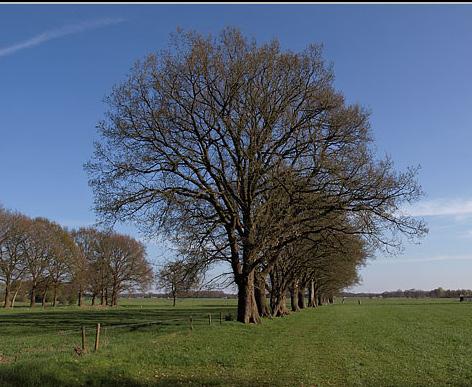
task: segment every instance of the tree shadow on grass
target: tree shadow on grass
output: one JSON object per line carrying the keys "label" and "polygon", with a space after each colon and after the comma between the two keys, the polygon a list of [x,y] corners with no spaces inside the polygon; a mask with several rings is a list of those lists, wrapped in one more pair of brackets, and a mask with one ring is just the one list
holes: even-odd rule
{"label": "tree shadow on grass", "polygon": [[126,325],[130,325],[130,329],[135,330],[151,325],[171,326],[188,325],[191,316],[194,324],[206,324],[208,320],[208,314],[212,314],[213,321],[216,323],[221,312],[224,316],[229,313],[236,316],[236,307],[230,306],[217,308],[213,307],[185,308],[133,309],[111,308],[79,310],[81,309],[67,310],[41,311],[33,313],[21,311],[17,313],[0,314],[0,323],[3,333],[18,335],[35,333],[35,331],[45,333],[53,333],[75,329],[85,326],[94,327],[98,322],[105,328],[112,328]]}
{"label": "tree shadow on grass", "polygon": [[[87,386],[92,387],[96,386],[105,387],[144,387],[157,386],[161,387],[168,386],[239,386],[243,387],[262,386],[273,386],[274,382],[266,382],[258,381],[248,377],[227,377],[223,376],[213,377],[215,376],[199,377],[175,376],[171,375],[159,378],[154,381],[141,381],[125,375],[109,370],[102,370],[100,374],[85,371],[85,375],[81,374],[82,380],[78,380],[71,373],[66,376],[58,375],[49,370],[44,370],[38,365],[24,363],[20,366],[7,367],[0,366],[0,386],[5,387],[52,387],[65,386],[72,387]],[[279,385],[290,385],[290,381],[285,381],[289,384],[283,383]]]}
{"label": "tree shadow on grass", "polygon": [[0,367],[0,385],[3,387],[55,387],[66,386],[70,387],[89,386],[95,386],[110,387],[114,386],[133,387],[141,387],[148,386],[151,384],[144,384],[125,376],[111,375],[106,376],[102,375],[86,375],[83,381],[74,380],[73,377],[66,379],[47,371],[42,370],[38,367],[33,365],[10,368]]}

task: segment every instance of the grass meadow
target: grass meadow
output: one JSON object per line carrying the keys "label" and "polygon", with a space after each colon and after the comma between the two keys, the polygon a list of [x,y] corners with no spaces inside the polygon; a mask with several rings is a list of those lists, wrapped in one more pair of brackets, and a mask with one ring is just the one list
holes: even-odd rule
{"label": "grass meadow", "polygon": [[[261,325],[245,325],[232,321],[219,322],[219,313],[236,315],[236,300],[210,299],[179,300],[174,309],[170,300],[157,299],[121,300],[120,306],[113,308],[52,307],[31,309],[24,307],[0,311],[0,386],[133,386],[216,385],[251,386],[421,386],[472,385],[472,303],[460,303],[456,300],[404,299],[387,300],[383,299],[363,300],[360,306],[355,298],[314,309],[306,309],[283,318],[265,319]],[[81,344],[80,326],[85,326],[88,352],[79,357],[73,349]],[[98,353],[93,351],[95,323],[102,323],[101,344]],[[212,325],[208,324],[208,313],[212,314]],[[189,326],[190,315],[193,321],[193,331]]]}

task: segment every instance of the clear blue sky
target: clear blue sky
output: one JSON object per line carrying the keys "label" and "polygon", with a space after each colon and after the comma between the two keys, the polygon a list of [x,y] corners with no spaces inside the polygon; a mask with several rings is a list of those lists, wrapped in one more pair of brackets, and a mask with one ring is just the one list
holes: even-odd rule
{"label": "clear blue sky", "polygon": [[[423,216],[431,231],[421,245],[407,246],[399,257],[386,257],[381,254],[362,271],[363,284],[354,290],[377,291],[401,288],[472,287],[472,119],[472,5],[58,5],[0,5],[0,201],[5,207],[21,211],[31,216],[45,216],[72,227],[93,223],[92,197],[82,165],[91,157],[96,132],[95,125],[103,116],[105,106],[102,101],[114,85],[125,78],[134,61],[167,45],[169,34],[179,26],[204,32],[217,32],[226,26],[235,26],[262,42],[277,36],[285,48],[300,50],[311,42],[322,42],[325,47],[325,57],[334,63],[337,87],[344,92],[349,101],[360,103],[372,110],[372,126],[379,154],[390,154],[398,168],[422,164],[419,180],[428,196],[410,211]],[[149,249],[152,258],[161,250],[152,243]]]}

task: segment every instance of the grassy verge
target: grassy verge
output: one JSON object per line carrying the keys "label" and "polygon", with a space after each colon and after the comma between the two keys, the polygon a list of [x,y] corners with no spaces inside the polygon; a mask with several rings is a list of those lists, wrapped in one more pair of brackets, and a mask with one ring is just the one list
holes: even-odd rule
{"label": "grassy verge", "polygon": [[[135,302],[115,309],[99,310],[79,310],[75,308],[60,308],[56,310],[8,311],[0,313],[2,363],[0,367],[0,386],[111,385],[143,386],[160,385],[261,385],[380,386],[472,385],[472,339],[468,331],[472,321],[472,305],[460,304],[456,301],[434,302],[427,300],[385,300],[365,301],[360,305],[355,301],[302,311],[284,318],[264,320],[263,324],[246,326],[233,322],[218,323],[219,311],[234,311],[234,300],[193,300],[179,303],[175,309],[165,304],[146,303],[141,306]],[[80,343],[79,326],[85,323],[91,327],[98,321],[106,327],[102,333],[102,346],[99,352],[77,357],[72,348]],[[169,323],[147,325],[135,324],[144,320],[152,321],[160,319]],[[188,315],[194,315],[194,331],[189,331]],[[76,334],[62,334],[57,330],[63,327]],[[213,324],[208,326],[207,313],[213,314]],[[126,323],[135,323],[130,327],[116,327]],[[94,343],[90,329],[89,348]]]}

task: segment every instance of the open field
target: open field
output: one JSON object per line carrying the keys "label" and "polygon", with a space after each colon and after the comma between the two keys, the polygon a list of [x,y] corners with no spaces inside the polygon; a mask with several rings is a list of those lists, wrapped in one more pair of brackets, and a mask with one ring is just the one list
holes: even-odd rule
{"label": "open field", "polygon": [[[27,307],[0,311],[0,386],[115,385],[139,386],[158,385],[311,385],[330,386],[359,385],[380,386],[472,385],[472,336],[470,332],[472,321],[472,304],[449,300],[364,300],[360,306],[356,300],[302,311],[283,318],[268,320],[257,326],[225,321],[219,325],[219,312],[235,314],[235,300],[180,300],[174,310],[168,300],[123,300],[118,308],[99,309],[64,307],[31,310]],[[93,348],[93,327],[98,321],[104,326],[99,353],[91,352],[79,358],[73,348],[80,345],[80,325],[87,325],[87,348]],[[188,319],[192,314],[195,328],[190,332]],[[208,326],[207,313],[212,313],[214,323]],[[142,325],[137,323],[157,321],[161,323]]]}

